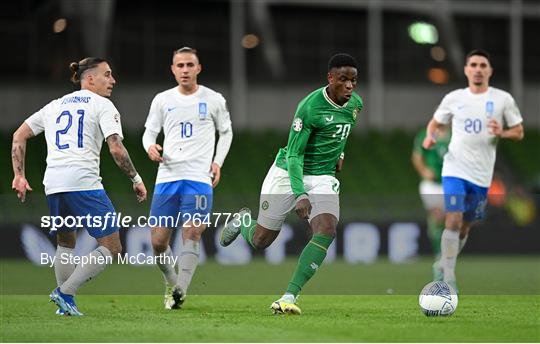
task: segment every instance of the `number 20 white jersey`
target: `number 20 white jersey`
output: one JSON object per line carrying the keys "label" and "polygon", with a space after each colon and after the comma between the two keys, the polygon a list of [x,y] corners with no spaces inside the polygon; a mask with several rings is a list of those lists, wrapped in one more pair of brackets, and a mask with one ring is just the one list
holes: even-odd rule
{"label": "number 20 white jersey", "polygon": [[119,112],[110,100],[88,90],[79,90],[52,101],[31,116],[25,121],[36,135],[44,131],[47,144],[47,166],[43,180],[46,195],[63,192],[103,189],[99,173],[100,153],[104,139],[113,134],[118,134],[123,138]]}
{"label": "number 20 white jersey", "polygon": [[512,127],[521,123],[522,119],[520,112],[514,100],[510,94],[497,88],[489,87],[486,92],[479,94],[472,93],[469,88],[455,90],[444,97],[434,115],[436,121],[443,124],[448,124],[452,119],[452,135],[448,152],[444,158],[442,176],[448,176],[462,178],[482,187],[489,187],[491,183],[496,156],[496,147],[497,141],[494,135],[490,134],[487,125],[490,119],[496,119],[502,126],[505,122],[508,127]]}
{"label": "number 20 white jersey", "polygon": [[158,93],[152,101],[145,127],[158,134],[163,128],[164,133],[163,156],[164,162],[160,164],[155,184],[180,180],[191,180],[211,184],[210,168],[214,154],[216,129],[221,133],[230,130],[231,124],[229,112],[226,106],[226,102],[222,95],[204,86],[200,85],[195,93],[188,95],[181,94],[177,87]]}

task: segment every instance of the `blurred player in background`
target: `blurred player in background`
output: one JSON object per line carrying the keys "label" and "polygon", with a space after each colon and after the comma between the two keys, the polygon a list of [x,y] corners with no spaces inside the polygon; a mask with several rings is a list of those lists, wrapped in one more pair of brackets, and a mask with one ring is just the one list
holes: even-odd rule
{"label": "blurred player in background", "polygon": [[424,127],[415,137],[412,155],[412,163],[422,180],[419,186],[419,192],[425,209],[427,214],[427,234],[436,257],[433,269],[434,280],[441,280],[439,264],[440,250],[441,245],[440,240],[445,224],[443,188],[441,182],[441,176],[444,156],[447,152],[450,139],[450,134],[446,127],[442,127],[437,134],[437,143],[430,149],[423,149],[422,144],[426,136],[426,131]]}
{"label": "blurred player in background", "polygon": [[47,166],[43,181],[51,216],[85,216],[100,217],[105,225],[96,227],[91,223],[83,222],[88,231],[97,241],[99,246],[87,256],[87,264],[75,265],[72,259],[61,259],[73,254],[76,242],[76,228],[50,228],[56,232],[57,246],[54,266],[58,287],[50,294],[51,300],[60,308],[56,313],[77,316],[83,315],[76,306],[74,296],[80,286],[99,274],[106,266],[122,249],[117,226],[106,221],[106,213],[114,214],[115,210],[104,189],[99,174],[100,153],[103,141],[107,142],[110,152],[119,168],[130,177],[137,197],[140,202],[146,199],[146,187],[132,163],[129,155],[122,143],[123,136],[119,112],[108,98],[111,94],[115,81],[107,60],[90,57],[70,64],[70,68],[73,74],[71,80],[76,84],[80,83],[81,90],[73,92],[51,102],[28,118],[13,135],[12,156],[13,170],[15,175],[12,185],[20,200],[24,202],[26,191],[33,191],[25,177],[25,162],[26,141],[44,131],[48,149]]}
{"label": "blurred player in background", "polygon": [[[225,100],[221,94],[197,83],[197,78],[202,68],[195,49],[185,47],[174,51],[171,68],[177,82],[178,86],[157,94],[152,102],[146,123],[143,138],[143,146],[151,160],[159,163],[158,171],[150,215],[163,219],[168,216],[176,219],[181,215],[181,222],[161,223],[151,229],[152,244],[155,255],[164,254],[172,257],[170,242],[174,227],[182,226],[183,246],[178,266],[157,260],[164,277],[166,288],[164,301],[166,309],[178,309],[183,304],[189,285],[198,264],[201,234],[209,223],[212,207],[213,188],[217,186],[220,180],[220,171],[230,147],[233,135],[229,113]],[[163,147],[155,142],[161,130],[165,131]],[[214,155],[216,129],[220,135]]]}
{"label": "blurred player in background", "polygon": [[[468,87],[451,92],[445,96],[427,127],[427,133],[423,143],[425,150],[432,147],[438,142],[437,129],[452,122],[452,136],[447,154],[444,159],[442,174],[446,213],[445,229],[441,239],[441,258],[440,263],[443,279],[457,290],[455,271],[457,256],[465,244],[472,223],[484,217],[487,193],[492,179],[496,155],[496,146],[499,139],[523,140],[524,134],[521,114],[512,96],[505,91],[489,86],[489,81],[493,71],[488,53],[482,50],[474,50],[467,54],[464,72],[468,80]],[[507,129],[502,125],[506,123]]]}
{"label": "blurred player in background", "polygon": [[[258,220],[246,221],[231,221],[223,229],[220,242],[222,246],[229,246],[240,233],[251,246],[257,249],[265,249],[276,239],[287,215],[293,208],[300,218],[308,220],[313,235],[299,257],[298,264],[284,295],[270,306],[274,313],[300,314],[301,311],[297,304],[298,295],[305,284],[310,280],[322,263],[336,234],[336,228],[339,218],[339,182],[335,177],[335,172],[341,170],[346,142],[351,129],[355,125],[357,115],[363,107],[362,99],[354,92],[357,82],[357,66],[354,58],[346,54],[335,54],[329,61],[327,78],[328,85],[318,89],[307,96],[298,105],[289,136],[287,147],[280,150],[263,183],[261,193]],[[239,214],[251,213],[249,209],[243,208]]]}

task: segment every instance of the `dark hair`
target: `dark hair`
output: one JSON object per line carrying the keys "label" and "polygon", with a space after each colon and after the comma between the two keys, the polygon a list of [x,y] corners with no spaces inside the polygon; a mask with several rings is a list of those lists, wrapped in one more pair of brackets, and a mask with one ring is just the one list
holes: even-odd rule
{"label": "dark hair", "polygon": [[173,56],[172,54],[173,59],[176,54],[183,53],[189,53],[194,54],[197,58],[198,60],[198,53],[196,49],[189,47],[185,46],[185,47],[180,48],[173,51]]}
{"label": "dark hair", "polygon": [[352,67],[357,68],[357,64],[355,59],[351,55],[343,53],[340,53],[333,55],[330,59],[328,63],[328,71],[329,71],[334,68],[347,67]]}
{"label": "dark hair", "polygon": [[78,62],[74,62],[70,63],[69,67],[72,73],[71,81],[76,84],[80,82],[81,78],[85,72],[92,69],[96,67],[101,63],[105,62],[109,63],[105,59],[94,57],[88,57]]}
{"label": "dark hair", "polygon": [[482,49],[473,49],[466,55],[465,64],[466,65],[467,65],[470,58],[470,57],[475,56],[481,56],[485,57],[489,62],[490,60],[490,56],[488,52]]}

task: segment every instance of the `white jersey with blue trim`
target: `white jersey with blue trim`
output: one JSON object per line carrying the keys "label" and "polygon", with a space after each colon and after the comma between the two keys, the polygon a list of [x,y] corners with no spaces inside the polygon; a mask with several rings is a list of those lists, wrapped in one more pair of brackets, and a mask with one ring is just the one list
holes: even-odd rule
{"label": "white jersey with blue trim", "polygon": [[459,89],[446,95],[433,116],[436,121],[443,124],[447,124],[452,120],[452,134],[448,152],[444,158],[442,176],[448,176],[462,178],[482,187],[489,187],[492,179],[496,155],[497,138],[491,134],[487,124],[492,119],[497,120],[501,125],[506,124],[509,128],[522,123],[522,116],[513,98],[509,93],[490,86],[486,92],[478,94],[472,93],[469,88]]}
{"label": "white jersey with blue trim", "polygon": [[103,189],[101,181],[99,166],[100,162],[100,153],[104,139],[113,134],[117,134],[123,138],[119,112],[110,100],[88,90],[79,90],[52,101],[31,116],[25,121],[35,135],[44,132],[47,144],[47,165],[43,182],[47,196],[54,193]]}
{"label": "white jersey with blue trim", "polygon": [[167,90],[156,95],[152,102],[145,126],[148,130],[158,133],[163,129],[164,133],[163,156],[164,162],[160,164],[155,184],[180,180],[191,180],[211,184],[211,177],[210,170],[215,148],[215,135],[217,130],[221,133],[230,130],[231,126],[230,116],[224,98],[221,94],[199,84],[197,91],[189,95],[180,94],[178,87]]}

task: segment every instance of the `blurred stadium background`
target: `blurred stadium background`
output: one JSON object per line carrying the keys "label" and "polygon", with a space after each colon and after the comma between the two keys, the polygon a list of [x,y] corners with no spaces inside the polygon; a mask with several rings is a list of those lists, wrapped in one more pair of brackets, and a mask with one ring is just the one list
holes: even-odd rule
{"label": "blurred stadium background", "polygon": [[[466,52],[479,47],[490,51],[495,72],[491,84],[512,93],[523,114],[526,133],[524,142],[500,141],[496,169],[499,183],[490,203],[487,221],[479,225],[469,240],[465,253],[516,254],[540,254],[540,44],[540,2],[533,0],[492,0],[480,1],[436,0],[412,1],[380,0],[290,1],[268,0],[245,1],[43,0],[22,0],[3,4],[0,25],[3,53],[0,59],[0,101],[2,108],[0,155],[0,227],[4,237],[0,254],[3,258],[32,257],[32,249],[48,250],[45,232],[38,229],[40,216],[48,214],[41,182],[45,165],[46,147],[43,136],[28,142],[26,175],[35,191],[22,206],[11,192],[12,175],[10,157],[11,135],[23,120],[51,100],[76,88],[69,81],[68,63],[89,56],[101,56],[110,60],[117,82],[112,99],[122,115],[126,146],[151,193],[157,167],[147,159],[140,140],[151,100],[155,94],[176,84],[169,70],[172,50],[186,45],[198,49],[203,69],[199,82],[221,92],[229,102],[235,134],[233,144],[222,171],[222,182],[215,191],[215,211],[235,211],[246,204],[256,209],[261,183],[279,147],[286,145],[288,129],[298,101],[310,91],[326,83],[326,60],[336,52],[348,52],[359,60],[358,92],[366,104],[348,141],[344,171],[340,174],[342,217],[335,253],[350,262],[371,262],[386,255],[394,262],[408,261],[419,254],[431,254],[425,231],[424,213],[417,191],[419,180],[410,162],[414,134],[427,122],[445,93],[467,85],[462,71]],[[101,169],[104,184],[117,209],[125,214],[146,215],[150,205],[137,206],[125,176],[118,170],[104,148]],[[305,243],[306,227],[292,216],[283,243],[269,260],[280,263],[284,253],[295,255]],[[245,248],[224,252],[216,248],[213,229],[205,234],[205,250],[223,263],[246,263]],[[124,231],[124,247],[148,251],[146,231],[136,240]]]}

